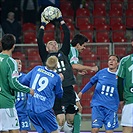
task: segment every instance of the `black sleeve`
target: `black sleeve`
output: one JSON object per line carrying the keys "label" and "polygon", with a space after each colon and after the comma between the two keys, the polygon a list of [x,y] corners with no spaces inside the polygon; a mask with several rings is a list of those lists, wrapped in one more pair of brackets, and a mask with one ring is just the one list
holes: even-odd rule
{"label": "black sleeve", "polygon": [[37,40],[38,46],[39,54],[43,63],[44,65],[45,63],[47,58],[48,52],[46,51],[46,47],[43,41],[44,31],[43,29],[39,29],[38,35],[37,36]]}
{"label": "black sleeve", "polygon": [[70,32],[66,24],[63,24],[62,27],[64,35],[63,42],[61,49],[62,53],[63,52],[67,57],[70,51]]}
{"label": "black sleeve", "polygon": [[123,78],[119,77],[118,76],[118,81],[117,85],[119,97],[120,101],[123,101],[123,92],[124,88],[123,83]]}

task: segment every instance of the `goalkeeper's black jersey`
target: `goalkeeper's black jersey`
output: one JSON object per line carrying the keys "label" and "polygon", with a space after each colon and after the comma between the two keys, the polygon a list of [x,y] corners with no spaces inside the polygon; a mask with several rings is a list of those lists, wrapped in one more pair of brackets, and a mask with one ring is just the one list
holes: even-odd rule
{"label": "goalkeeper's black jersey", "polygon": [[64,32],[64,35],[63,44],[60,50],[56,53],[48,53],[46,50],[45,43],[44,45],[43,39],[43,35],[45,38],[44,31],[45,30],[41,29],[39,30],[38,37],[37,37],[39,52],[40,56],[43,63],[45,66],[45,63],[48,57],[52,55],[55,55],[58,59],[58,64],[57,73],[62,73],[64,75],[64,79],[62,83],[63,87],[68,87],[66,86],[74,85],[76,83],[75,80],[71,64],[70,63],[68,57],[68,55],[70,51],[70,33],[68,28],[65,23],[64,25],[63,23],[62,27]]}

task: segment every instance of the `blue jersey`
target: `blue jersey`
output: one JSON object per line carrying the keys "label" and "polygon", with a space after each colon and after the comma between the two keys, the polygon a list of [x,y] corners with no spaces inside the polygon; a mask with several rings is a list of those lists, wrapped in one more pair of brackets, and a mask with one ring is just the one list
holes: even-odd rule
{"label": "blue jersey", "polygon": [[107,108],[113,111],[117,111],[118,110],[119,102],[119,98],[117,88],[117,82],[116,73],[112,72],[110,72],[108,68],[105,68],[103,69],[98,72],[91,78],[89,83],[88,84],[88,85],[91,84],[89,88],[86,87],[88,86],[86,85],[81,92],[83,92],[83,93],[88,89],[90,89],[90,87],[96,83],[97,83],[95,89],[94,93],[91,103],[92,108],[94,106],[102,106]]}
{"label": "blue jersey", "polygon": [[[18,116],[27,115],[27,109],[26,111],[27,105],[26,107],[27,103],[27,94],[26,93],[18,92],[17,93],[15,106],[17,110]],[[20,73],[18,79],[19,83],[20,81],[20,84],[23,78],[26,74],[24,73]]]}
{"label": "blue jersey", "polygon": [[35,112],[36,113],[40,113],[45,111],[48,110],[52,109],[54,104],[55,99],[56,95],[58,98],[61,98],[63,94],[62,84],[60,76],[56,73],[50,70],[49,70],[44,66],[35,66],[29,73],[28,72],[24,78],[23,77],[22,83],[28,86],[33,89],[34,89],[34,96],[29,95],[28,98],[28,102],[27,102],[29,109]]}

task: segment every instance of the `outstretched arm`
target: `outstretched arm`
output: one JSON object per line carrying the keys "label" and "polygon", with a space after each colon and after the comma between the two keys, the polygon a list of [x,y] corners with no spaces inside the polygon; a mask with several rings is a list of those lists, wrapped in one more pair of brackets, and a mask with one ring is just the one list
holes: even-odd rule
{"label": "outstretched arm", "polygon": [[80,64],[72,64],[73,69],[80,71],[86,70],[86,71],[90,70],[91,71],[97,72],[98,71],[98,67],[96,66],[87,66]]}
{"label": "outstretched arm", "polygon": [[39,52],[39,54],[43,63],[45,64],[47,58],[48,52],[46,51],[46,47],[43,40],[44,35],[44,31],[45,27],[49,22],[50,21],[45,20],[43,12],[42,11],[41,18],[41,25],[38,32],[37,36],[37,40]]}
{"label": "outstretched arm", "polygon": [[84,87],[79,93],[78,95],[81,100],[82,94],[83,94],[89,90],[98,80],[99,75],[99,71],[98,73],[96,73]]}

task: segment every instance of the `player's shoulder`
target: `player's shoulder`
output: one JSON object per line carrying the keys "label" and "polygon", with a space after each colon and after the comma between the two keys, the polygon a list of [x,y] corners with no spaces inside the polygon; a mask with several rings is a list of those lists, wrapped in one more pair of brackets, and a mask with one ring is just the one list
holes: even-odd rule
{"label": "player's shoulder", "polygon": [[104,68],[98,71],[99,73],[107,71],[108,68]]}
{"label": "player's shoulder", "polygon": [[125,56],[121,58],[120,62],[123,63],[127,61],[131,58],[133,58],[133,54],[131,54],[126,56]]}

